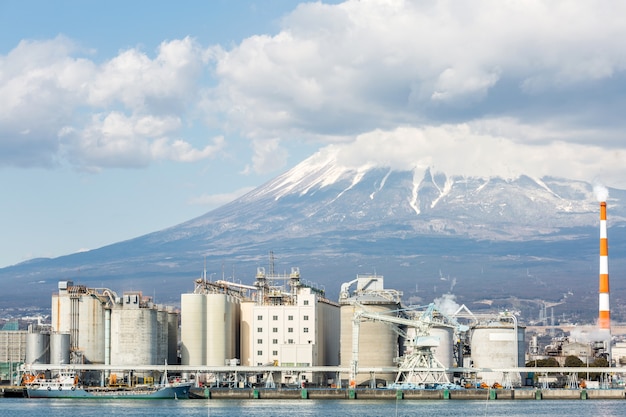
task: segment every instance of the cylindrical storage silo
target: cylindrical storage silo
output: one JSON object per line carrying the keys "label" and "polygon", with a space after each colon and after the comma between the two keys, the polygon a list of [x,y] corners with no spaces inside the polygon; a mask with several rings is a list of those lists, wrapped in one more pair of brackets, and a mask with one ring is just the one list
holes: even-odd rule
{"label": "cylindrical storage silo", "polygon": [[179,330],[179,314],[175,311],[173,309],[169,309],[168,312],[167,322],[168,328],[168,364],[176,364],[178,360],[178,352]]}
{"label": "cylindrical storage silo", "polygon": [[[489,368],[493,369],[504,368],[513,368],[523,366],[525,347],[524,328],[507,321],[496,321],[483,325],[477,325],[472,328],[471,342],[471,355],[474,368]],[[502,372],[480,372],[476,375],[489,385],[493,385],[496,382],[503,384],[506,377]],[[517,385],[521,384],[521,376],[518,374],[512,375],[511,373],[508,377],[513,385]]]}
{"label": "cylindrical storage silo", "polygon": [[25,362],[28,364],[45,364],[49,363],[49,351],[50,335],[43,333],[26,333],[26,341]]}
{"label": "cylindrical storage silo", "polygon": [[99,299],[86,295],[81,295],[80,298],[70,298],[71,322],[79,324],[75,329],[73,323],[68,330],[71,335],[74,332],[78,340],[74,341],[82,356],[81,360],[85,363],[103,364],[105,360],[105,349],[104,345],[105,333],[105,309],[102,303]]}
{"label": "cylindrical storage silo", "polygon": [[[392,324],[363,319],[359,322],[358,345],[358,369],[364,368],[397,367],[394,361],[399,355],[398,335],[393,329]],[[352,299],[342,301],[340,309],[341,324],[340,341],[340,362],[342,367],[350,367],[353,359],[353,319],[356,311],[364,311],[371,313],[379,313],[383,314],[392,311],[398,310],[399,305],[384,298],[373,295],[359,298],[358,305],[351,303]],[[396,373],[375,373],[376,380],[394,381],[397,375]],[[370,374],[363,373],[356,376],[356,385],[360,384],[370,380]],[[342,375],[342,379],[346,379],[349,375]]]}
{"label": "cylindrical storage silo", "polygon": [[70,363],[70,333],[54,333],[50,335],[50,358],[49,363],[55,365],[64,365]]}
{"label": "cylindrical storage silo", "polygon": [[454,329],[449,327],[441,326],[433,326],[430,330],[429,335],[438,339],[439,341],[439,346],[434,349],[434,357],[446,368],[452,368],[454,365]]}
{"label": "cylindrical storage silo", "polygon": [[206,311],[206,366],[224,366],[227,358],[227,348],[231,346],[228,340],[230,336],[230,325],[231,319],[229,315],[228,296],[225,294],[205,294],[207,306]]}
{"label": "cylindrical storage silo", "polygon": [[205,365],[207,340],[206,335],[206,298],[204,294],[181,294],[181,363],[184,365]]}
{"label": "cylindrical storage silo", "polygon": [[157,349],[156,345],[157,331],[157,311],[149,308],[117,308],[112,311],[111,318],[111,365],[160,365],[163,363],[157,363]]}
{"label": "cylindrical storage silo", "polygon": [[240,343],[241,349],[240,353],[241,365],[246,366],[254,366],[253,358],[253,347],[252,340],[254,336],[253,331],[253,315],[255,303],[252,301],[243,301],[240,305]]}
{"label": "cylindrical storage silo", "polygon": [[169,346],[168,341],[168,333],[169,329],[168,322],[168,313],[164,308],[159,308],[156,312],[157,327],[156,328],[156,354],[155,363],[164,364],[168,359],[168,350]]}

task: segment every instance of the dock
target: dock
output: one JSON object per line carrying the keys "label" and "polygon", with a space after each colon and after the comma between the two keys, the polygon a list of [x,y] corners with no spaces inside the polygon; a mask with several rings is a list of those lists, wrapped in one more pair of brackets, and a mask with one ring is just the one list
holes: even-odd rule
{"label": "dock", "polygon": [[317,400],[332,399],[359,400],[536,400],[626,400],[626,389],[539,389],[531,388],[509,389],[460,389],[456,390],[438,389],[403,390],[383,389],[336,389],[314,388],[289,389],[247,388],[206,388],[192,388],[190,398],[210,400],[224,399],[241,400],[253,399],[264,400],[288,399]]}
{"label": "dock", "polygon": [[25,388],[22,386],[10,386],[6,385],[8,386],[0,386],[0,397],[16,397],[18,398],[25,397]]}

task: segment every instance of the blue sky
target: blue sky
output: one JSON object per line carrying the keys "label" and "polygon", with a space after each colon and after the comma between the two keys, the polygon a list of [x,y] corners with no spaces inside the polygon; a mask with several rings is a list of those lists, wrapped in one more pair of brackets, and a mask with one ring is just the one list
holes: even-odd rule
{"label": "blue sky", "polygon": [[549,175],[601,183],[610,187],[626,188],[626,143],[624,136],[626,85],[625,2],[534,0],[504,2],[499,0],[435,1],[369,0],[340,2],[254,1],[124,2],[0,0],[0,231],[0,268],[35,257],[53,257],[98,247],[169,227],[203,214],[266,182],[324,147],[339,148],[343,166],[386,166],[396,169],[432,168],[449,174],[487,176]]}

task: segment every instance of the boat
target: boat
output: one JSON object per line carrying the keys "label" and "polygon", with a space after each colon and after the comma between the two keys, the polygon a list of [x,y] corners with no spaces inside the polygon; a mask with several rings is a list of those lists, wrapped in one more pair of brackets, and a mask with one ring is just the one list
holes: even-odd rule
{"label": "boat", "polygon": [[47,379],[42,375],[35,376],[29,379],[25,385],[27,398],[54,398],[131,399],[188,399],[192,382],[168,381],[165,373],[161,383],[153,385],[117,386],[97,387],[85,386],[81,384],[76,373],[70,370],[63,370],[58,372],[55,378]]}

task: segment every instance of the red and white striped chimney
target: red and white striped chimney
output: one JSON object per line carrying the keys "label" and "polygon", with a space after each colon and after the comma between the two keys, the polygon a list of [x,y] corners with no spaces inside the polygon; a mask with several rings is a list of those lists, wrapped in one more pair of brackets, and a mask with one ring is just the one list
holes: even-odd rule
{"label": "red and white striped chimney", "polygon": [[600,252],[599,275],[599,316],[598,325],[601,330],[610,330],[610,314],[609,291],[608,255],[608,244],[606,218],[606,202],[600,202]]}

